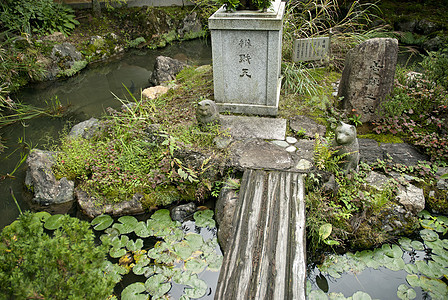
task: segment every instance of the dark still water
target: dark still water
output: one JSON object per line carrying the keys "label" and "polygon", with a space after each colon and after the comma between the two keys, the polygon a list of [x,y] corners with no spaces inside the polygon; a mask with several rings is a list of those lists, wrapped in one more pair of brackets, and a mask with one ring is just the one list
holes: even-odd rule
{"label": "dark still water", "polygon": [[[121,104],[113,95],[114,94],[121,98],[129,97],[128,93],[124,87],[125,85],[139,99],[141,90],[149,86],[149,79],[152,73],[156,56],[163,55],[178,59],[193,65],[211,64],[211,46],[208,40],[194,40],[175,44],[162,49],[154,50],[136,50],[128,52],[110,61],[90,66],[74,77],[64,80],[39,84],[29,85],[12,98],[27,104],[39,107],[45,107],[45,103],[56,96],[63,105],[68,105],[68,113],[61,118],[42,117],[9,126],[0,130],[0,134],[7,148],[0,156],[0,176],[11,174],[26,151],[24,143],[34,148],[45,149],[50,145],[56,143],[61,132],[75,124],[93,117],[99,117],[104,114],[106,107],[120,108]],[[9,224],[16,219],[19,213],[11,193],[15,196],[22,210],[30,209],[29,196],[24,190],[25,164],[22,164],[14,174],[14,178],[8,178],[0,181],[0,229]]]}

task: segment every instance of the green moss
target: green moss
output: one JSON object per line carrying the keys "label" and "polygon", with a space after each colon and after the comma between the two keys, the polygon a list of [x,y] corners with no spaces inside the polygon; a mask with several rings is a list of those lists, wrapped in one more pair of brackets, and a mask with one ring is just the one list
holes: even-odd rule
{"label": "green moss", "polygon": [[65,70],[58,75],[60,77],[70,77],[74,75],[86,67],[88,63],[86,60],[81,60],[83,61],[75,61],[73,65],[72,65],[70,69]]}
{"label": "green moss", "polygon": [[379,144],[384,143],[404,143],[404,141],[400,138],[394,135],[390,134],[376,134],[372,133],[370,134],[366,134],[358,135],[358,138],[371,139],[372,139],[378,142]]}

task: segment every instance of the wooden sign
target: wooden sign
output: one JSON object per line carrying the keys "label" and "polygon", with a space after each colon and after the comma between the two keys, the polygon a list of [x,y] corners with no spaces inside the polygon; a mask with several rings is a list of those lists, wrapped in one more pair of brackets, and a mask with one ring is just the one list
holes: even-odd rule
{"label": "wooden sign", "polygon": [[327,56],[329,52],[330,42],[330,37],[319,37],[317,38],[312,38],[296,39],[294,43],[294,54],[293,59],[295,62],[304,61],[309,61],[320,60]]}

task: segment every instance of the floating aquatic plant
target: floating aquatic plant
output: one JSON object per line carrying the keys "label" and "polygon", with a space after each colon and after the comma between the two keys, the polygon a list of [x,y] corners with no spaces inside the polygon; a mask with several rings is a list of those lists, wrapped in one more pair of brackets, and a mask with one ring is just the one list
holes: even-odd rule
{"label": "floating aquatic plant", "polygon": [[[397,244],[385,244],[380,248],[342,255],[329,255],[326,259],[323,264],[318,267],[321,273],[336,278],[340,278],[342,274],[350,272],[356,274],[361,272],[367,268],[379,269],[380,268],[386,268],[396,272],[402,270],[407,271],[406,282],[397,287],[397,297],[400,299],[413,299],[417,296],[414,288],[420,287],[422,290],[430,295],[432,299],[448,299],[448,287],[442,279],[448,279],[448,239],[441,239],[439,234],[445,235],[448,230],[448,218],[441,216],[433,216],[424,210],[420,215],[420,223],[423,228],[419,233],[421,240],[412,240],[406,237],[399,239]],[[343,294],[335,293],[326,294],[323,290],[315,290],[311,291],[311,283],[308,283],[307,288],[309,292],[308,299],[346,299]],[[416,251],[425,251],[426,254],[423,259],[417,260],[413,263],[406,263],[403,258],[404,251],[415,257]],[[369,295],[363,292],[358,292],[347,299],[371,299]]]}
{"label": "floating aquatic plant", "polygon": [[[132,271],[136,275],[142,275],[147,278],[145,282],[136,282],[129,285],[122,291],[121,296],[122,300],[131,299],[148,299],[149,295],[154,299],[162,298],[170,291],[173,282],[187,286],[181,299],[200,298],[207,293],[208,285],[197,276],[205,270],[219,271],[222,261],[222,255],[215,252],[218,246],[216,237],[205,240],[201,235],[193,232],[186,233],[182,230],[181,223],[172,220],[167,209],[157,210],[147,221],[138,221],[135,217],[129,216],[120,217],[115,224],[109,215],[98,216],[91,223],[96,230],[105,232],[100,238],[103,243],[110,246],[109,255],[114,258],[119,258],[120,269],[114,269],[109,265],[111,272],[118,272],[124,269],[128,272]],[[215,225],[213,218],[213,210],[204,210],[194,213],[195,223],[197,227],[213,229]],[[158,240],[150,250],[143,249],[145,238],[153,237]],[[131,238],[134,234],[139,238],[135,240]]]}

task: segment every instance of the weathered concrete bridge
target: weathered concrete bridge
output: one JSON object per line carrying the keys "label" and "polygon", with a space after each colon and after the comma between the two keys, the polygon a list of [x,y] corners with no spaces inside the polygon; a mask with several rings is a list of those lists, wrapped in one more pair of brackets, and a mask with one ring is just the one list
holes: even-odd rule
{"label": "weathered concrete bridge", "polygon": [[215,296],[218,300],[247,299],[286,299],[290,300],[305,299],[306,262],[305,255],[306,248],[305,239],[305,212],[303,174],[287,171],[269,171],[250,169],[246,169],[243,176],[238,203],[236,207],[233,222],[233,238],[227,246]]}

